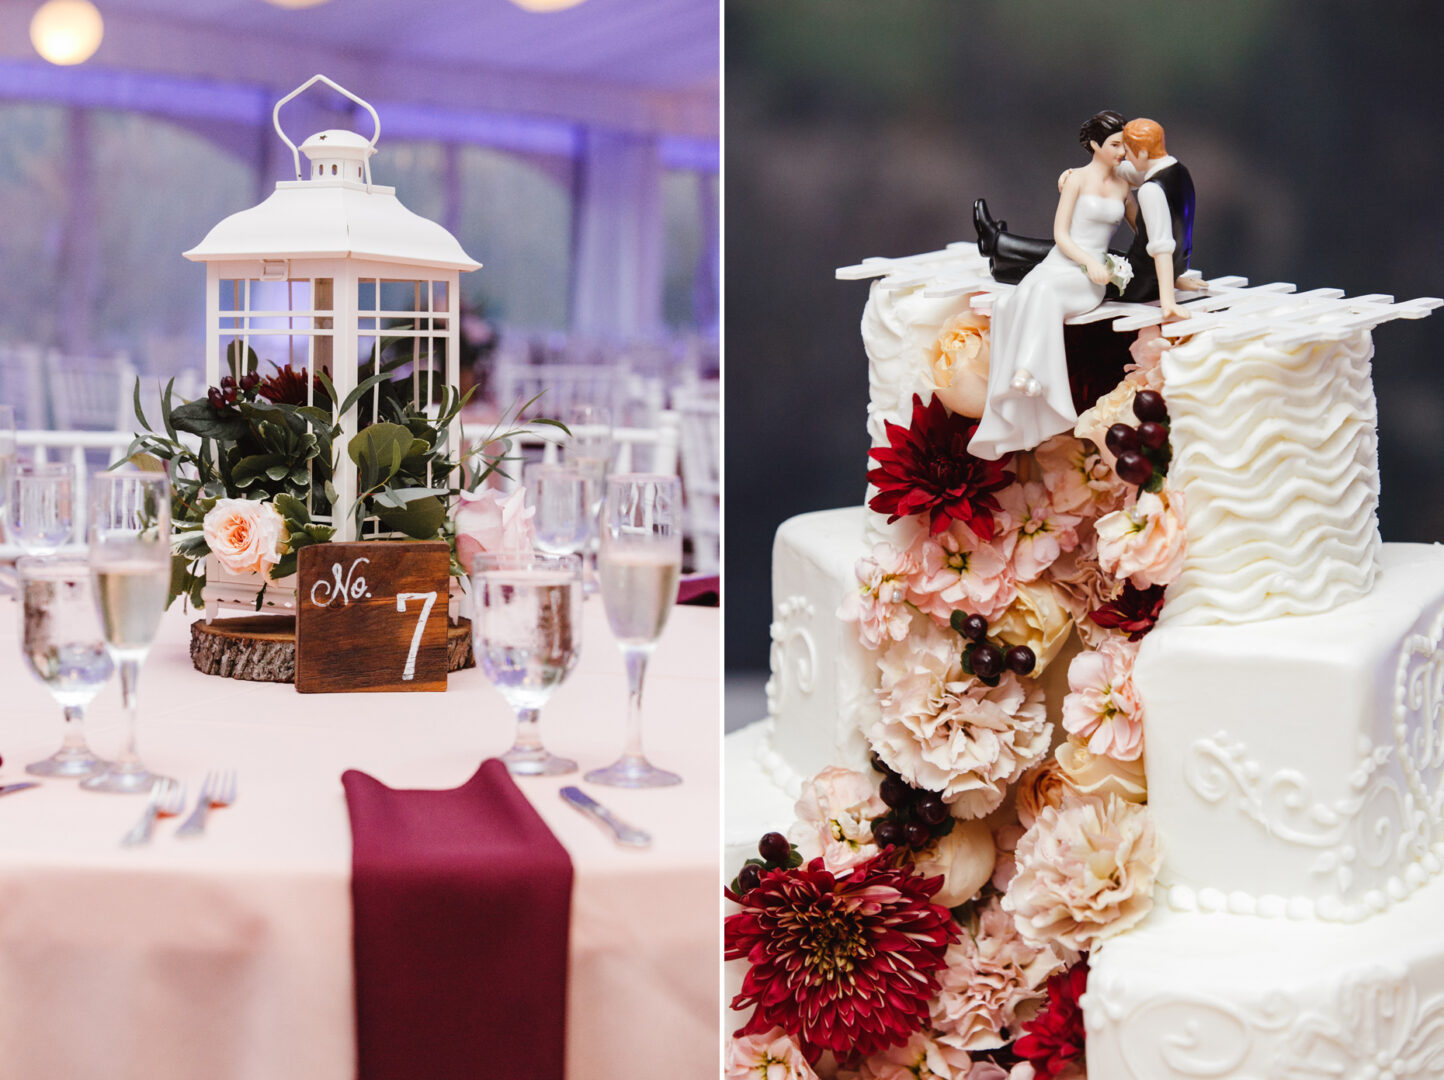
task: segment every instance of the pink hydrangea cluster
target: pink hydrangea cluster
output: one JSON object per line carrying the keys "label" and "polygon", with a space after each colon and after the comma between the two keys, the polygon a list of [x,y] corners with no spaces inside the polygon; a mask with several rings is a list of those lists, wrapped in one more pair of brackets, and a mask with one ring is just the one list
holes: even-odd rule
{"label": "pink hydrangea cluster", "polygon": [[885,543],[878,543],[870,556],[859,560],[854,570],[860,587],[846,596],[837,612],[839,618],[857,624],[859,639],[866,648],[875,649],[890,641],[901,641],[907,636],[912,613],[906,604],[909,579],[917,570],[908,553]]}
{"label": "pink hydrangea cluster", "polygon": [[953,611],[962,610],[991,619],[1006,609],[1016,594],[1015,574],[998,536],[990,541],[982,541],[965,525],[955,522],[948,530],[935,535],[921,534],[908,554],[915,571],[908,579],[907,599],[919,610],[929,614],[942,625],[947,625]]}
{"label": "pink hydrangea cluster", "polygon": [[1086,739],[1088,751],[1126,761],[1139,759],[1143,751],[1143,705],[1131,678],[1139,646],[1120,634],[1108,634],[1097,649],[1078,653],[1069,667],[1069,693],[1063,701],[1062,724],[1070,734]]}

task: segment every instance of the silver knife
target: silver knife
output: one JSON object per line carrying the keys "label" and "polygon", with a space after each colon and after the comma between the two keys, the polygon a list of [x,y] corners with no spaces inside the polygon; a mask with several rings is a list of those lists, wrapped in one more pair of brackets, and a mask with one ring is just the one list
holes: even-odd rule
{"label": "silver knife", "polygon": [[18,782],[0,786],[0,796],[20,791],[39,786],[38,782]]}
{"label": "silver knife", "polygon": [[562,799],[584,814],[610,830],[616,843],[621,846],[644,848],[651,844],[652,838],[649,833],[629,825],[575,786],[567,786],[560,789]]}

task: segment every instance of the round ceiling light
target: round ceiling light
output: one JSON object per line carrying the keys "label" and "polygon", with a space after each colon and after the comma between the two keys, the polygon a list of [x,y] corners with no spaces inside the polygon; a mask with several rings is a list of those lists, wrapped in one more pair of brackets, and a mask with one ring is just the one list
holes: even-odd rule
{"label": "round ceiling light", "polygon": [[327,0],[268,0],[266,1],[274,6],[290,9],[302,9],[317,6],[327,2]]}
{"label": "round ceiling light", "polygon": [[42,58],[56,65],[73,65],[83,63],[95,53],[103,37],[103,20],[99,11],[89,0],[49,0],[35,12],[30,24],[30,37],[35,48]]}
{"label": "round ceiling light", "polygon": [[583,2],[583,0],[511,0],[515,5],[531,12],[552,12],[571,8]]}

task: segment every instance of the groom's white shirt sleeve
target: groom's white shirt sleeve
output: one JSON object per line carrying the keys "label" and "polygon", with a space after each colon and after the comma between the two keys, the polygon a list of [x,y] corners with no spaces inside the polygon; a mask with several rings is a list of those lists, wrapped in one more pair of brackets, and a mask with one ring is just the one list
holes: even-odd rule
{"label": "groom's white shirt sleeve", "polygon": [[1175,163],[1176,159],[1169,154],[1152,163],[1136,193],[1140,212],[1146,225],[1149,239],[1146,249],[1149,255],[1172,254],[1177,246],[1172,234],[1171,215],[1165,194],[1159,185],[1149,182],[1150,178],[1164,168]]}

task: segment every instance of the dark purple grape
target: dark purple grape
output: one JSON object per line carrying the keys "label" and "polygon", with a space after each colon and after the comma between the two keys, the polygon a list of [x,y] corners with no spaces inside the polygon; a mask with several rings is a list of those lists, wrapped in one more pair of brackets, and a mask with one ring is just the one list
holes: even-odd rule
{"label": "dark purple grape", "polygon": [[762,837],[758,845],[759,854],[766,862],[785,864],[789,857],[791,850],[789,842],[780,832],[769,832]]}
{"label": "dark purple grape", "polygon": [[887,819],[875,823],[873,827],[874,838],[880,847],[886,848],[901,845],[904,841],[906,836],[903,826],[895,820]]}
{"label": "dark purple grape", "polygon": [[252,390],[260,383],[260,377],[256,372],[251,372],[244,376],[240,382],[240,386],[243,390],[248,391]]}
{"label": "dark purple grape", "polygon": [[914,789],[903,780],[895,776],[890,775],[881,780],[879,792],[882,801],[892,809],[905,809],[913,803],[914,797]]}
{"label": "dark purple grape", "polygon": [[1020,676],[1026,676],[1032,673],[1036,666],[1036,657],[1034,652],[1029,646],[1019,645],[1008,650],[1005,660],[1006,665],[1009,670]]}
{"label": "dark purple grape", "polygon": [[920,820],[930,826],[937,826],[947,819],[949,812],[946,805],[939,794],[935,792],[925,792],[919,796],[913,811]]}
{"label": "dark purple grape", "polygon": [[1123,423],[1115,423],[1108,428],[1105,437],[1105,444],[1110,453],[1116,457],[1128,451],[1140,449],[1140,430]]}
{"label": "dark purple grape", "polygon": [[1147,484],[1153,477],[1154,467],[1140,451],[1128,451],[1118,457],[1115,469],[1118,476],[1127,483],[1141,486]]}
{"label": "dark purple grape", "polygon": [[755,864],[749,863],[743,866],[738,876],[738,883],[741,891],[746,892],[756,888],[760,883],[760,868]]}
{"label": "dark purple grape", "polygon": [[985,642],[975,647],[971,657],[971,665],[975,674],[982,679],[991,679],[1001,675],[1004,669],[1004,655],[1001,649],[991,643]]}
{"label": "dark purple grape", "polygon": [[919,821],[913,821],[906,824],[905,832],[908,845],[915,850],[925,847],[932,840],[930,827]]}
{"label": "dark purple grape", "polygon": [[213,387],[209,388],[207,396],[210,403],[215,409],[220,409],[224,407],[226,403],[223,393],[218,389]]}
{"label": "dark purple grape", "polygon": [[966,617],[962,623],[961,633],[967,638],[976,642],[982,641],[986,636],[988,629],[988,622],[982,616],[974,614]]}
{"label": "dark purple grape", "polygon": [[1164,424],[1152,421],[1141,423],[1138,429],[1139,437],[1143,446],[1149,449],[1158,450],[1167,444],[1169,437],[1169,430]]}
{"label": "dark purple grape", "polygon": [[1147,421],[1160,423],[1167,419],[1168,415],[1166,404],[1161,394],[1150,390],[1142,390],[1136,394],[1133,404],[1133,412],[1140,421]]}
{"label": "dark purple grape", "polygon": [[237,383],[234,377],[230,375],[226,375],[221,378],[219,387],[223,390],[231,390],[237,387]]}

